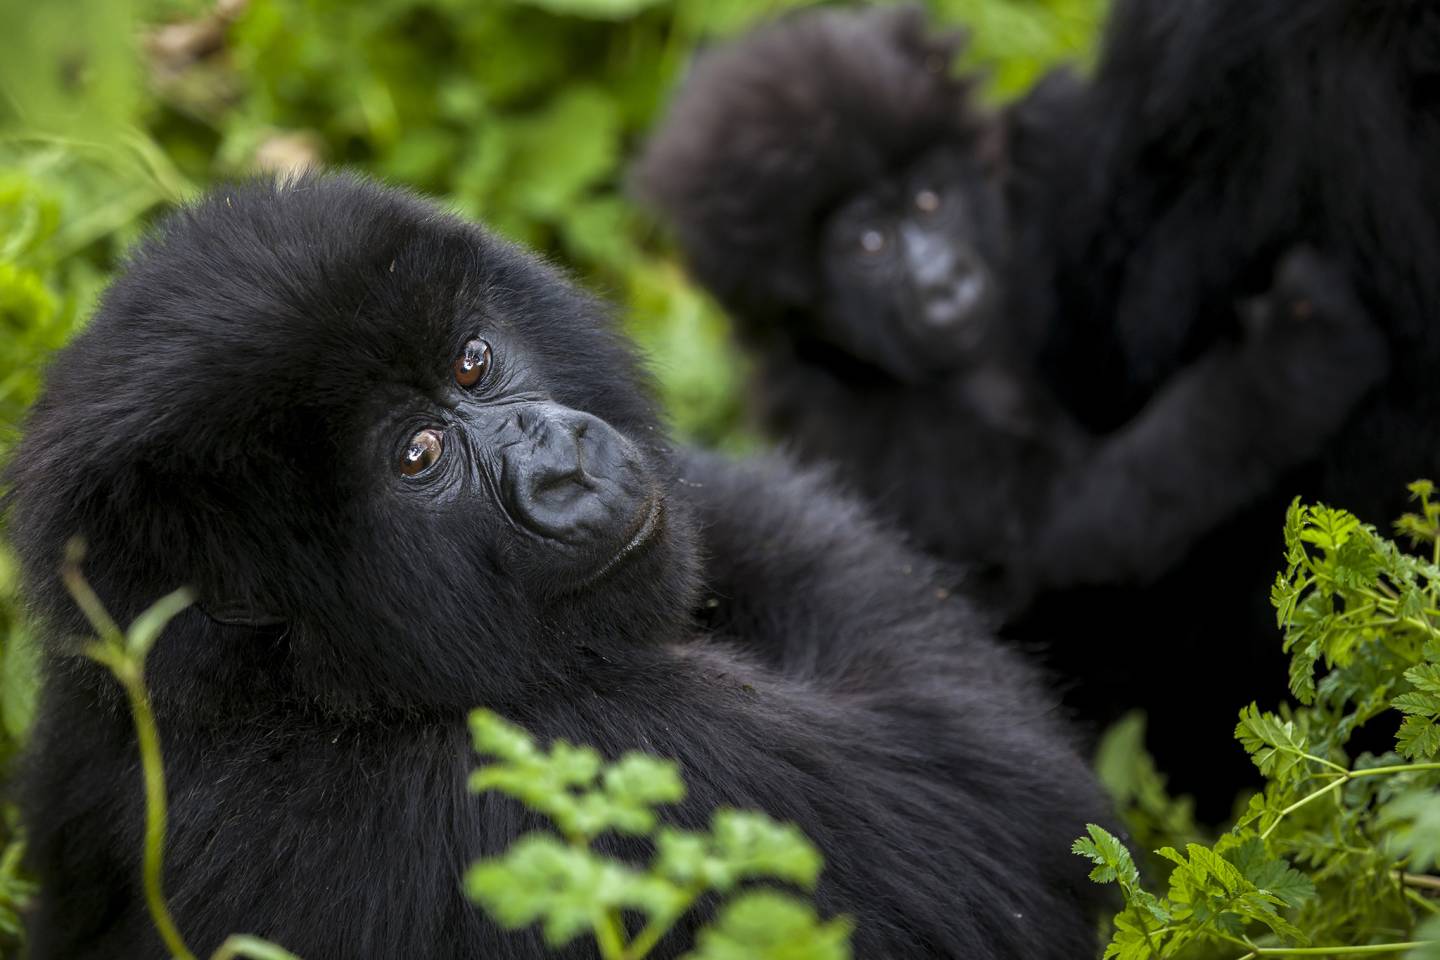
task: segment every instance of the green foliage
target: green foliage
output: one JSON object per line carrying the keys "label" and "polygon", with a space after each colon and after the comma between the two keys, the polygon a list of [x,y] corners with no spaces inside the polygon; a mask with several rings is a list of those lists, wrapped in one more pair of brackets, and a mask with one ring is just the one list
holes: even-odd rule
{"label": "green foliage", "polygon": [[[1096,750],[1095,767],[1097,775],[1123,818],[1133,843],[1142,850],[1151,851],[1167,843],[1185,843],[1206,839],[1194,818],[1193,802],[1189,797],[1171,798],[1167,792],[1165,777],[1156,768],[1145,747],[1145,716],[1137,711],[1126,715],[1107,730]],[[1160,862],[1146,864],[1147,869],[1159,868]]]}
{"label": "green foliage", "polygon": [[934,0],[935,13],[949,21],[964,24],[971,30],[971,44],[965,62],[989,71],[991,96],[1007,100],[1026,91],[1043,72],[1058,62],[1087,68],[1107,5],[1093,0]]}
{"label": "green foliage", "polygon": [[[1091,879],[1118,885],[1125,902],[1104,957],[1125,960],[1176,957],[1407,954],[1412,960],[1440,955],[1440,766],[1440,509],[1429,481],[1409,487],[1419,509],[1401,519],[1396,528],[1429,556],[1407,553],[1344,510],[1293,503],[1285,522],[1286,562],[1271,593],[1291,659],[1290,686],[1300,704],[1266,712],[1253,704],[1241,711],[1235,734],[1267,783],[1216,843],[1159,848],[1157,854],[1172,865],[1163,897],[1145,890],[1128,851],[1112,835],[1093,825],[1073,850],[1096,864]],[[1378,756],[1346,749],[1355,731],[1370,721],[1394,730],[1395,750]],[[1164,833],[1167,823],[1150,819],[1137,834],[1141,839]],[[1167,813],[1162,792],[1137,805]]]}
{"label": "green foliage", "polygon": [[[526,732],[485,709],[470,716],[476,752],[497,759],[472,773],[471,789],[505,793],[551,821],[557,833],[535,831],[522,836],[502,855],[474,863],[465,877],[467,893],[505,927],[515,929],[539,923],[548,944],[560,947],[587,933],[593,935],[605,960],[638,960],[646,955],[704,895],[734,893],[741,884],[762,878],[813,891],[822,866],[819,854],[797,829],[752,812],[718,810],[707,833],[662,826],[654,808],[683,800],[685,788],[675,763],[632,752],[608,764],[592,749],[558,741],[543,751]],[[819,921],[810,905],[774,891],[749,887],[724,906],[715,925],[700,932],[692,960],[840,960],[848,957],[848,920]],[[654,854],[645,870],[609,856],[596,846],[608,833],[648,839]]]}

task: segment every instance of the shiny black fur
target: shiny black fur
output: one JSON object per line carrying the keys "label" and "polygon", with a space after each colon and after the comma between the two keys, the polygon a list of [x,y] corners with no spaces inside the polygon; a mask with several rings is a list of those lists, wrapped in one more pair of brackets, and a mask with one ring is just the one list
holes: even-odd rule
{"label": "shiny black fur", "polygon": [[[1076,958],[1093,951],[1096,888],[1067,848],[1085,822],[1104,815],[1095,787],[1030,669],[993,643],[962,602],[936,588],[936,571],[819,478],[773,458],[740,464],[671,449],[632,351],[598,305],[527,254],[408,195],[344,176],[226,188],[165,220],[111,287],[94,322],[56,358],[11,470],[11,522],[36,610],[46,625],[45,683],[26,784],[31,863],[43,887],[31,928],[35,960],[161,956],[141,896],[142,796],[132,724],[117,684],[68,640],[86,629],[54,576],[68,538],[86,539],[88,577],[122,623],[176,585],[193,584],[201,601],[166,628],[147,670],[167,763],[171,816],[165,884],[180,927],[202,955],[237,930],[271,938],[308,959],[542,957],[538,932],[502,933],[462,897],[459,877],[472,858],[499,851],[537,822],[509,799],[468,794],[467,710],[486,704],[541,736],[677,758],[690,790],[673,821],[697,825],[719,804],[760,809],[798,824],[825,852],[820,908],[854,915],[858,957]],[[448,422],[475,406],[540,398],[599,418],[627,439],[653,476],[664,503],[663,530],[598,583],[576,588],[498,553],[509,512],[482,483],[433,497],[393,472],[414,413]],[[488,398],[455,397],[450,364],[460,343],[479,334],[493,342],[503,376]],[[206,614],[220,609],[262,611],[282,624],[235,625]],[[658,957],[680,953],[699,914],[659,948]],[[593,956],[588,942],[562,955]]]}
{"label": "shiny black fur", "polygon": [[[1235,566],[1274,566],[1274,532],[1284,512],[1270,502],[1286,474],[1329,441],[1386,371],[1387,338],[1352,290],[1349,265],[1328,252],[1334,236],[1288,233],[1267,250],[1253,285],[1235,284],[1197,307],[1184,290],[1154,297],[1119,318],[1086,272],[1087,258],[1112,249],[1103,218],[1086,207],[1106,167],[1094,131],[1123,134],[1146,121],[1141,107],[1114,110],[1074,74],[1058,71],[1005,111],[992,116],[971,101],[972,83],[944,71],[956,42],[929,33],[919,9],[900,7],[867,12],[807,11],[714,52],[698,61],[637,168],[637,188],[669,221],[696,274],[736,316],[740,334],[759,359],[754,396],[763,425],[808,460],[837,462],[844,477],[898,518],[919,543],[951,559],[994,572],[999,584],[973,574],[968,584],[1007,608],[1015,636],[1046,647],[1060,673],[1074,681],[1070,702],[1098,726],[1128,706],[1146,705],[1162,735],[1156,749],[1184,787],[1205,792],[1209,816],[1223,813],[1249,762],[1228,740],[1234,712],[1249,696],[1281,695],[1284,675],[1274,631],[1257,641],[1248,607],[1263,605],[1269,576],[1226,583],[1230,595],[1216,597],[1215,584]],[[915,275],[896,269],[866,291],[862,266],[834,263],[830,225],[860,198],[887,197],[939,151],[960,158],[933,188],[948,209],[985,210],[1000,196],[1003,216],[969,217],[951,243],[988,251],[1001,305],[984,321],[990,325],[968,356],[931,339],[909,348],[933,366],[920,374],[888,358],[910,338]],[[1120,416],[1100,421],[1071,412],[1126,389],[1123,373],[1103,374],[1112,325],[1150,323],[1161,331],[1197,313],[1235,334],[1187,354]],[[1207,534],[1259,500],[1271,511],[1245,520],[1266,540],[1239,557],[1208,554],[1176,591],[1153,603],[1149,584],[1208,543]],[[1179,250],[1168,269],[1184,277],[1185,255],[1209,262],[1187,232],[1172,225],[1145,235],[1159,251]],[[1108,181],[1118,208],[1171,172],[1164,166]],[[1111,93],[1143,102],[1151,81],[1114,66]],[[1205,688],[1209,712],[1173,697],[1176,671]],[[1229,658],[1265,655],[1271,683],[1234,668]],[[1243,292],[1267,293],[1258,324],[1234,302]],[[1083,288],[1090,313],[1070,314]],[[1069,381],[1051,384],[1061,363]]]}

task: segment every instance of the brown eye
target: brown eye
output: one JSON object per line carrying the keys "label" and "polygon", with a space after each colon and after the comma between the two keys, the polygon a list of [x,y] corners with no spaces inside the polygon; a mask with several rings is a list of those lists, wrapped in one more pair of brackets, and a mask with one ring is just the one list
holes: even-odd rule
{"label": "brown eye", "polygon": [[925,213],[933,213],[939,209],[941,201],[939,195],[934,191],[927,189],[922,189],[914,196],[914,204],[917,209]]}
{"label": "brown eye", "polygon": [[443,449],[443,432],[433,429],[425,429],[415,434],[401,459],[400,466],[400,473],[407,477],[414,477],[425,471],[437,461]]}
{"label": "brown eye", "polygon": [[863,231],[860,237],[860,245],[863,251],[867,253],[878,253],[885,247],[885,239],[884,235],[881,231],[873,229],[868,229]]}
{"label": "brown eye", "polygon": [[482,379],[490,367],[492,354],[490,345],[482,339],[475,339],[466,343],[461,354],[455,361],[452,367],[456,382],[462,387],[472,387]]}

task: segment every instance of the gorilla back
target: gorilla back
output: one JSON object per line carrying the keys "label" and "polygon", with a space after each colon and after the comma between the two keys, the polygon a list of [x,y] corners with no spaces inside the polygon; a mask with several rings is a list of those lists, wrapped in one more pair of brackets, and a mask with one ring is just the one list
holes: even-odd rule
{"label": "gorilla back", "polygon": [[[633,353],[597,305],[528,255],[412,197],[348,177],[312,177],[285,186],[253,184],[219,192],[166,220],[108,292],[92,325],[57,357],[10,473],[13,530],[47,635],[45,691],[26,784],[32,863],[44,890],[31,926],[36,960],[161,956],[139,889],[143,815],[134,739],[118,685],[65,641],[85,628],[53,574],[69,537],[85,538],[90,581],[122,622],[180,583],[199,597],[160,637],[147,668],[167,764],[172,816],[165,884],[182,931],[206,953],[231,931],[265,935],[311,960],[376,957],[532,957],[544,953],[537,932],[503,933],[463,899],[458,881],[466,864],[541,824],[508,798],[469,795],[465,712],[478,704],[498,709],[543,739],[562,736],[614,754],[633,748],[679,759],[691,791],[672,819],[698,825],[718,804],[755,808],[798,824],[826,854],[819,905],[855,916],[860,957],[1074,958],[1092,950],[1094,892],[1068,842],[1102,812],[1095,788],[1029,670],[976,627],[963,604],[936,594],[928,567],[817,478],[772,460],[737,466],[669,448]],[[683,928],[656,953],[673,957],[690,939]]]}

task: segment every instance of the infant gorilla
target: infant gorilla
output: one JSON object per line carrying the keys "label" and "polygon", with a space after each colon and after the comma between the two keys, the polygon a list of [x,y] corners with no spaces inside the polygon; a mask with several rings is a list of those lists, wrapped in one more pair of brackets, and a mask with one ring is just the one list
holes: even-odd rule
{"label": "infant gorilla", "polygon": [[[508,798],[468,794],[467,710],[485,704],[540,736],[677,758],[690,788],[672,821],[697,826],[719,805],[757,808],[799,825],[825,853],[819,908],[854,915],[858,957],[1076,958],[1093,952],[1097,893],[1068,844],[1104,806],[1034,675],[934,586],[934,570],[818,478],[773,459],[738,465],[670,447],[632,350],[599,306],[527,254],[411,196],[345,176],[312,176],[287,185],[250,184],[219,192],[166,220],[107,293],[95,321],[57,357],[11,469],[13,532],[46,633],[45,688],[27,782],[31,864],[44,890],[31,926],[35,960],[159,956],[140,888],[143,812],[133,732],[119,685],[66,641],[86,628],[54,575],[67,540],[83,537],[93,586],[122,623],[178,584],[193,585],[200,602],[170,624],[152,652],[148,675],[165,752],[172,808],[166,885],[179,925],[202,953],[236,930],[267,936],[309,959],[541,957],[539,933],[504,934],[461,896],[463,868],[541,824]],[[660,946],[658,957],[684,950],[703,910]]]}

